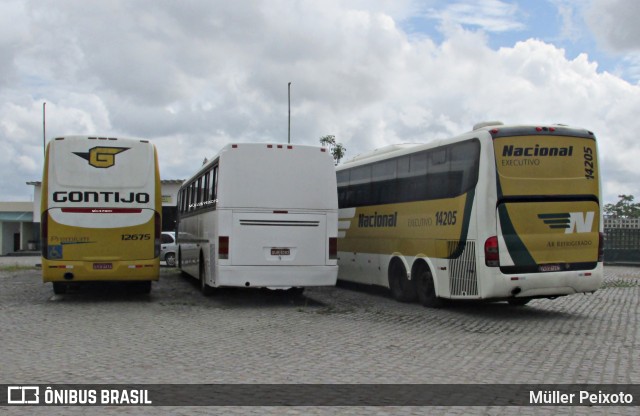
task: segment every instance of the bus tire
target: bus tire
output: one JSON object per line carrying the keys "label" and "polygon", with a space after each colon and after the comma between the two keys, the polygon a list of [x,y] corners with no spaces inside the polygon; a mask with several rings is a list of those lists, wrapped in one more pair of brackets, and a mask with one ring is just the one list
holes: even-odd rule
{"label": "bus tire", "polygon": [[134,292],[138,294],[149,294],[151,291],[152,286],[152,282],[150,281],[141,281],[137,282],[132,282]]}
{"label": "bus tire", "polygon": [[406,269],[402,261],[396,258],[391,261],[389,267],[388,276],[391,293],[394,299],[400,302],[411,302],[416,300],[417,296],[414,284],[407,277]]}
{"label": "bus tire", "polygon": [[59,294],[66,294],[67,292],[67,284],[63,282],[53,282],[53,290],[54,294],[58,295]]}
{"label": "bus tire", "polygon": [[303,294],[305,288],[303,287],[292,287],[286,290],[286,294],[291,297],[301,297]]}
{"label": "bus tire", "polygon": [[201,291],[204,296],[210,296],[214,293],[214,289],[206,283],[206,276],[203,256],[201,254],[199,264],[199,273],[200,287]]}
{"label": "bus tire", "polygon": [[416,271],[416,289],[419,301],[423,306],[431,308],[441,308],[444,304],[443,300],[436,295],[435,287],[432,274],[430,271],[428,266],[422,264]]}
{"label": "bus tire", "polygon": [[168,253],[165,257],[165,261],[167,266],[170,267],[175,267],[176,263],[176,257],[175,253]]}
{"label": "bus tire", "polygon": [[524,306],[532,299],[528,298],[512,298],[507,300],[508,304],[512,306]]}

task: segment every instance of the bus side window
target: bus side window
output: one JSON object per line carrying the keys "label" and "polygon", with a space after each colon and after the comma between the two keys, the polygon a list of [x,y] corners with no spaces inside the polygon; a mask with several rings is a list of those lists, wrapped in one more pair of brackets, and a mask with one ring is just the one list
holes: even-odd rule
{"label": "bus side window", "polygon": [[198,178],[196,187],[196,208],[200,208],[202,207],[201,202],[203,202],[203,188],[202,184],[203,180],[202,176]]}
{"label": "bus side window", "polygon": [[211,190],[210,195],[211,193],[211,199],[215,201],[217,198],[217,194],[218,174],[218,165],[215,165],[212,170],[211,173],[212,178],[211,179]]}
{"label": "bus side window", "polygon": [[204,192],[203,201],[208,202],[210,199],[210,172],[205,172],[204,177],[204,181],[203,188]]}
{"label": "bus side window", "polygon": [[196,183],[192,182],[189,187],[190,191],[190,202],[189,211],[194,211],[196,206],[195,201],[196,203]]}
{"label": "bus side window", "polygon": [[349,198],[351,206],[363,206],[371,204],[371,165],[364,165],[351,169],[349,187]]}

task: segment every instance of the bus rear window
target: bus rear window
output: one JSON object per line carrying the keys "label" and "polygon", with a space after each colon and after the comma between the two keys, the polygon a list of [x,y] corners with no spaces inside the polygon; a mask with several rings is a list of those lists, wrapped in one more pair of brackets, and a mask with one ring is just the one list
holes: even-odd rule
{"label": "bus rear window", "polygon": [[493,140],[496,163],[496,168],[499,184],[503,195],[597,195],[598,191],[598,171],[595,140],[588,138],[565,136],[553,136],[538,135],[532,136],[499,137]]}

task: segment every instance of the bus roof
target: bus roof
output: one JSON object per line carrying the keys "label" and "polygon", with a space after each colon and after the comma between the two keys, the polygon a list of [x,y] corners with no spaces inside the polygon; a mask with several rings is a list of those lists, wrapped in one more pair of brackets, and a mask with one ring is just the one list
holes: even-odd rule
{"label": "bus roof", "polygon": [[457,142],[470,139],[475,137],[479,138],[482,136],[495,138],[509,136],[516,136],[536,134],[549,134],[562,135],[595,139],[594,134],[588,130],[559,124],[547,125],[505,125],[501,122],[495,121],[476,123],[471,131],[450,138],[442,139],[438,139],[423,143],[399,144],[388,145],[354,157],[336,168],[337,171],[386,159]]}
{"label": "bus roof", "polygon": [[262,149],[266,150],[273,149],[290,150],[297,149],[306,151],[321,152],[328,152],[328,149],[321,147],[309,145],[289,144],[266,142],[264,143],[231,143],[227,144],[220,149],[219,152],[205,162],[195,173],[185,180],[183,182],[183,186],[185,186],[194,179],[200,176],[204,172],[210,169],[226,153],[233,149],[250,150],[254,151]]}

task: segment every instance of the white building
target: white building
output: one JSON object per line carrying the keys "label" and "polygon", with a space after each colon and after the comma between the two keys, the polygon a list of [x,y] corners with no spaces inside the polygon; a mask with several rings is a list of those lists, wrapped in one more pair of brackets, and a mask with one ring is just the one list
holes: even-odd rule
{"label": "white building", "polygon": [[635,229],[640,229],[640,218],[618,218],[604,217],[604,228],[614,228]]}
{"label": "white building", "polygon": [[0,202],[0,255],[4,255],[13,252],[31,250],[36,250],[39,239],[39,225],[34,223],[33,206],[33,202]]}

